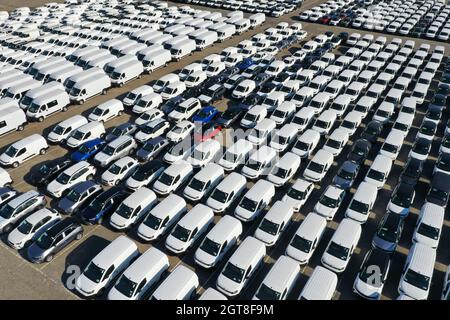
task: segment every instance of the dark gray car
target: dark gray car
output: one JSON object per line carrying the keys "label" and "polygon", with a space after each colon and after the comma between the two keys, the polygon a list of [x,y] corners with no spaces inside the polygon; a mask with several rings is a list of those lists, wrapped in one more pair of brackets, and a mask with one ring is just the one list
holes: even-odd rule
{"label": "dark gray car", "polygon": [[156,137],[156,138],[150,140],[145,143],[142,148],[141,148],[137,151],[136,156],[139,161],[146,161],[150,160],[154,158],[160,153],[164,150],[166,149],[169,144],[168,140],[164,138],[160,137]]}
{"label": "dark gray car", "polygon": [[119,125],[112,130],[111,133],[106,136],[106,141],[108,142],[112,141],[117,138],[124,135],[133,135],[136,131],[138,127],[134,124],[130,123],[127,122]]}
{"label": "dark gray car", "polygon": [[65,197],[61,199],[58,203],[58,209],[66,214],[74,214],[82,208],[83,204],[87,203],[91,200],[103,190],[102,187],[91,180],[87,180],[79,183],[73,186]]}
{"label": "dark gray car", "polygon": [[29,260],[34,263],[50,262],[56,254],[72,242],[72,241],[81,239],[83,235],[83,229],[82,225],[72,218],[68,218],[58,222],[45,231],[43,234],[39,236],[35,242],[29,247],[27,252]]}

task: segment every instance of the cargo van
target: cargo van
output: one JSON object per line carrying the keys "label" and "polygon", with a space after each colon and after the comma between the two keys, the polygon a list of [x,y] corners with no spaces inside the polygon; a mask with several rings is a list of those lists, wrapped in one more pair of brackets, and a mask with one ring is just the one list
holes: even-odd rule
{"label": "cargo van", "polygon": [[110,54],[110,51],[109,51],[105,49],[99,49],[96,51],[90,52],[86,54],[79,57],[75,63],[75,65],[82,68],[83,69],[87,69],[88,64],[94,60],[95,60],[99,58]]}
{"label": "cargo van", "polygon": [[195,298],[196,292],[199,285],[199,280],[195,272],[183,265],[178,265],[169,275],[155,291],[150,299],[153,300],[190,300]]}
{"label": "cargo van", "polygon": [[126,236],[120,236],[114,240],[91,260],[81,275],[77,278],[75,288],[83,297],[91,297],[101,293],[120,273],[130,265],[132,261],[138,257],[139,252],[136,244]]}
{"label": "cargo van", "polygon": [[251,22],[250,20],[246,18],[243,18],[238,20],[233,23],[235,25],[237,34],[240,34],[248,30],[251,26]]}
{"label": "cargo van", "polygon": [[26,113],[27,117],[32,120],[36,120],[42,122],[46,118],[51,115],[57,112],[63,111],[67,111],[70,101],[69,96],[65,90],[61,89],[56,89],[56,90],[49,92],[34,99],[33,100]]}
{"label": "cargo van", "polygon": [[94,97],[101,94],[106,94],[107,89],[111,87],[111,81],[109,77],[105,74],[100,73],[83,80],[75,83],[69,93],[70,100],[82,105],[87,99]]}
{"label": "cargo van", "polygon": [[196,173],[184,189],[183,194],[186,198],[192,201],[198,201],[205,197],[209,195],[210,193],[218,184],[224,177],[224,171],[222,167],[215,163],[212,162],[205,165],[200,171]]}
{"label": "cargo van", "polygon": [[38,72],[35,74],[34,79],[41,82],[42,83],[46,83],[48,79],[51,74],[57,72],[66,68],[71,65],[71,63],[66,61],[63,61],[65,62],[55,64],[42,68],[40,68]]}
{"label": "cargo van", "polygon": [[8,133],[14,131],[22,131],[27,123],[26,115],[24,111],[18,107],[12,106],[8,106],[6,107],[0,106],[0,136]]}
{"label": "cargo van", "polygon": [[436,250],[421,243],[414,243],[410,249],[404,266],[398,289],[399,294],[406,295],[415,300],[426,300],[428,297],[433,275],[436,258]]}
{"label": "cargo van", "polygon": [[220,219],[212,229],[208,232],[197,250],[196,250],[194,258],[196,263],[204,268],[212,268],[216,266],[228,252],[231,249],[237,244],[242,233],[242,225],[240,221],[234,218],[229,215],[225,215]]}
{"label": "cargo van", "polygon": [[209,227],[214,221],[214,214],[210,207],[201,204],[197,204],[184,216],[179,221],[165,241],[165,247],[170,251],[176,254],[180,254],[186,252],[195,242],[198,239],[205,233],[206,233]]}
{"label": "cargo van", "polygon": [[240,125],[245,128],[253,128],[259,123],[266,117],[268,112],[266,106],[260,105],[256,105],[246,112],[240,122]]}
{"label": "cargo van", "polygon": [[88,121],[96,121],[104,123],[105,122],[123,114],[124,109],[123,105],[121,101],[117,99],[112,99],[103,103],[92,109],[92,110],[88,117]]}
{"label": "cargo van", "polygon": [[[10,187],[13,181],[9,174],[5,169],[1,168],[0,169],[0,188],[9,187]],[[5,194],[2,194],[2,196],[0,199],[1,204],[5,203],[6,200],[9,199],[9,196]],[[15,195],[15,191],[10,191],[13,192]]]}
{"label": "cargo van", "polygon": [[89,61],[84,69],[84,70],[88,70],[92,68],[99,68],[103,70],[107,64],[111,63],[118,59],[115,55],[111,54],[107,54],[92,60],[90,62]]}
{"label": "cargo van", "polygon": [[268,144],[271,140],[276,128],[276,124],[275,121],[267,118],[263,118],[262,121],[257,124],[256,125],[249,133],[246,137],[247,140],[254,146],[259,146],[266,142]]}
{"label": "cargo van", "polygon": [[298,133],[301,133],[309,126],[313,119],[315,115],[315,111],[313,108],[309,107],[302,107],[298,112],[294,114],[291,124],[297,125],[297,129]]}
{"label": "cargo van", "polygon": [[305,179],[314,182],[320,182],[324,177],[332,165],[334,159],[333,155],[329,152],[322,149],[321,148],[314,156],[310,161],[304,171],[303,176]]}
{"label": "cargo van", "polygon": [[277,187],[281,187],[285,185],[296,173],[299,167],[300,167],[301,159],[299,156],[291,152],[287,152],[278,160],[272,168],[268,175],[267,180],[274,184]]}
{"label": "cargo van", "polygon": [[239,198],[242,193],[245,189],[246,185],[246,181],[245,177],[235,172],[232,172],[224,179],[219,183],[207,200],[206,204],[213,209],[213,211],[217,213],[225,211],[235,200]]}
{"label": "cargo van", "polygon": [[117,280],[113,288],[108,292],[108,300],[138,300],[146,297],[157,282],[160,281],[168,270],[169,266],[169,261],[166,255],[161,251],[154,247],[151,247],[130,265]]}
{"label": "cargo van", "polygon": [[46,153],[49,147],[45,138],[38,134],[34,134],[15,142],[8,147],[0,156],[0,164],[7,166],[11,165],[12,167],[16,168],[22,163],[38,155],[42,155]]}
{"label": "cargo van", "polygon": [[65,143],[65,141],[71,134],[75,130],[83,125],[87,124],[88,120],[83,116],[79,115],[74,116],[69,118],[61,122],[53,127],[52,131],[48,135],[46,139],[53,143]]}
{"label": "cargo van", "polygon": [[96,75],[105,75],[104,71],[102,69],[98,68],[90,68],[92,69],[85,70],[70,77],[66,79],[63,83],[67,92],[70,92],[72,88],[73,88],[75,84]]}
{"label": "cargo van", "polygon": [[33,100],[50,92],[57,90],[57,89],[64,90],[64,86],[60,83],[56,82],[50,82],[34,89],[28,91],[21,99],[19,104],[22,109],[26,109],[30,106],[33,101]]}
{"label": "cargo van", "polygon": [[98,51],[100,49],[96,46],[88,46],[81,48],[77,49],[66,58],[69,61],[75,63],[80,57],[89,53],[92,52]]}
{"label": "cargo van", "polygon": [[277,154],[276,150],[268,146],[263,145],[263,146],[253,153],[248,160],[241,170],[242,175],[250,179],[256,179],[263,175],[267,175],[271,168],[274,163],[275,163]]}
{"label": "cargo van", "polygon": [[218,39],[217,33],[213,31],[204,31],[196,36],[194,40],[195,40],[197,50],[202,50],[207,47],[214,44]]}
{"label": "cargo van", "polygon": [[128,229],[138,221],[151,210],[152,206],[153,208],[157,202],[157,199],[155,193],[149,189],[145,187],[141,187],[123,200],[115,211],[111,216],[109,222],[110,226],[116,230],[124,230]]}
{"label": "cargo van", "polygon": [[79,67],[71,65],[72,66],[68,66],[63,69],[59,70],[56,72],[50,74],[47,80],[47,83],[53,83],[57,82],[62,84],[69,78],[82,72],[83,70]]}
{"label": "cargo van", "polygon": [[216,286],[219,291],[230,297],[239,295],[250,279],[262,265],[266,252],[265,244],[253,237],[247,236],[242,242],[230,258],[217,279]]}
{"label": "cargo van", "polygon": [[338,127],[330,134],[323,147],[323,149],[331,153],[335,157],[336,157],[340,154],[347,144],[347,143],[349,139],[349,135],[347,130],[340,127]]}
{"label": "cargo van", "polygon": [[22,83],[9,87],[9,89],[4,93],[4,97],[11,98],[12,98],[19,101],[28,91],[37,88],[41,87],[42,85],[43,84],[38,81],[33,79],[29,79],[29,80],[21,82]]}
{"label": "cargo van", "polygon": [[66,143],[68,147],[72,148],[76,148],[88,141],[98,138],[104,137],[105,133],[105,129],[102,123],[95,121],[93,121],[79,127],[71,133],[69,138],[68,138]]}
{"label": "cargo van", "polygon": [[396,130],[391,130],[391,131],[386,138],[379,152],[379,154],[385,156],[389,158],[393,161],[397,158],[403,145],[404,139],[404,134],[401,133]]}
{"label": "cargo van", "polygon": [[124,106],[129,107],[133,106],[140,98],[146,95],[153,93],[153,90],[151,86],[147,85],[143,85],[141,86],[136,88],[131,91],[129,91],[122,101]]}
{"label": "cargo van", "polygon": [[153,185],[153,190],[160,195],[168,194],[175,191],[182,185],[189,180],[193,173],[193,168],[191,164],[184,160],[178,160],[172,164],[161,174]]}
{"label": "cargo van", "polygon": [[4,96],[10,88],[32,80],[35,82],[37,81],[33,79],[28,75],[26,74],[21,74],[11,78],[7,78],[3,80],[0,80],[0,96]]}
{"label": "cargo van", "polygon": [[170,50],[172,57],[173,60],[178,61],[183,57],[192,54],[196,49],[196,42],[193,40],[189,39],[173,44],[170,49]]}
{"label": "cargo van", "polygon": [[378,190],[376,186],[367,182],[361,182],[353,196],[348,207],[345,212],[345,217],[352,219],[360,223],[364,223],[368,220],[369,216],[377,198]]}
{"label": "cargo van", "polygon": [[248,17],[249,21],[250,19],[250,24],[251,28],[255,28],[255,27],[264,23],[266,19],[265,14],[263,13],[257,13]]}
{"label": "cargo van", "polygon": [[338,276],[333,272],[321,266],[316,266],[299,296],[299,300],[330,300],[333,298],[338,282]]}
{"label": "cargo van", "polygon": [[372,184],[377,187],[378,190],[383,187],[387,179],[392,167],[393,162],[392,159],[386,156],[379,154],[374,160],[364,180],[365,181]]}
{"label": "cargo van", "polygon": [[443,225],[444,221],[445,212],[445,208],[436,204],[429,202],[425,202],[421,209],[416,225],[412,240],[414,244],[415,243],[421,243],[434,249],[438,247],[439,242],[442,232]]}
{"label": "cargo van", "polygon": [[348,218],[344,218],[339,224],[337,228],[329,242],[321,259],[321,262],[323,266],[337,273],[341,273],[345,270],[358,243],[362,232],[360,223]]}
{"label": "cargo van", "polygon": [[294,213],[293,209],[291,205],[285,202],[281,201],[276,201],[272,206],[266,214],[260,223],[254,234],[255,238],[263,242],[267,247],[273,246],[278,240],[281,235],[284,231],[290,224]]}
{"label": "cargo van", "polygon": [[326,218],[314,212],[310,212],[301,223],[286,249],[286,255],[296,260],[301,265],[307,264],[312,256],[320,241],[327,227],[327,222]]}
{"label": "cargo van", "polygon": [[273,265],[254,295],[252,300],[287,300],[295,285],[300,276],[300,267],[297,262],[289,257],[281,255]]}
{"label": "cargo van", "polygon": [[319,142],[321,137],[320,133],[312,129],[307,129],[306,131],[302,133],[295,143],[291,151],[292,152],[302,158],[308,158],[311,153],[315,150]]}
{"label": "cargo van", "polygon": [[140,239],[147,241],[155,240],[168,231],[172,225],[176,223],[187,210],[186,203],[182,197],[172,193],[153,208],[138,227],[137,233]]}
{"label": "cargo van", "polygon": [[234,214],[238,219],[242,221],[247,222],[251,221],[258,217],[266,207],[270,204],[272,200],[275,195],[275,186],[271,183],[265,180],[258,180],[245,194],[240,201],[235,210]]}
{"label": "cargo van", "polygon": [[248,141],[244,139],[240,139],[229,147],[227,149],[223,156],[219,161],[219,165],[223,167],[227,171],[231,171],[235,169],[240,165],[245,163],[248,159],[253,149],[253,145]]}
{"label": "cargo van", "polygon": [[113,71],[109,74],[111,79],[111,83],[116,86],[122,87],[126,83],[136,78],[140,78],[142,73],[144,72],[143,66],[141,62],[137,60],[127,62],[114,67]]}
{"label": "cargo van", "polygon": [[165,66],[172,60],[172,56],[169,50],[164,49],[160,49],[160,50],[150,53],[146,55],[142,58],[142,62],[143,66],[145,72],[150,73],[161,67]]}
{"label": "cargo van", "polygon": [[221,26],[219,27],[214,29],[217,33],[218,40],[221,42],[227,39],[232,37],[236,32],[236,28],[235,26],[230,24],[225,24],[227,25]]}

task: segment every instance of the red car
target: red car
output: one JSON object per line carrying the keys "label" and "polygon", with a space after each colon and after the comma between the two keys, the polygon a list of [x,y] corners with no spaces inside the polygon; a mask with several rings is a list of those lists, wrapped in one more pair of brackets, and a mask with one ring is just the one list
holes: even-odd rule
{"label": "red car", "polygon": [[201,142],[206,141],[213,138],[217,135],[222,131],[222,127],[219,125],[215,123],[211,124],[207,124],[202,126],[195,129],[194,136],[194,140],[197,142]]}
{"label": "red car", "polygon": [[324,17],[320,18],[319,22],[320,20],[320,23],[324,24],[328,24],[330,22],[331,18],[329,15],[325,15],[327,16],[322,16]]}

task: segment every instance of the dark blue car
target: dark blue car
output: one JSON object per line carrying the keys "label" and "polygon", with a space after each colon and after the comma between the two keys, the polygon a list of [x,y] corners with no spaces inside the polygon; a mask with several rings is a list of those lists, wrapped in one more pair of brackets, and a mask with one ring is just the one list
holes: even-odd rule
{"label": "dark blue car", "polygon": [[245,58],[245,59],[236,65],[236,66],[240,71],[244,71],[245,70],[252,65],[255,64],[255,60],[254,62],[251,58]]}
{"label": "dark blue car", "polygon": [[94,198],[85,209],[81,212],[81,218],[85,223],[90,224],[101,224],[105,216],[109,216],[111,214],[116,210],[118,206],[130,193],[118,187],[115,186],[105,191],[104,191]]}
{"label": "dark blue car", "polygon": [[203,108],[197,113],[197,114],[193,116],[193,122],[196,123],[196,122],[207,123],[211,122],[219,113],[219,112],[215,107],[211,106],[207,106]]}
{"label": "dark blue car", "polygon": [[71,159],[75,162],[84,161],[89,159],[99,152],[103,147],[106,143],[105,141],[99,138],[95,139],[87,142],[83,144],[75,151],[71,154]]}

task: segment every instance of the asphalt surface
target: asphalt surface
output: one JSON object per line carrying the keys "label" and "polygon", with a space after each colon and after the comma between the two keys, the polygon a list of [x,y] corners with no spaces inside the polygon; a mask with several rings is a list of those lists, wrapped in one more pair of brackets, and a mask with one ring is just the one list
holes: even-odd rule
{"label": "asphalt surface", "polygon": [[[77,294],[69,290],[71,278],[66,268],[71,265],[77,265],[83,268],[103,248],[120,234],[111,230],[107,225],[85,226],[85,233],[82,239],[71,244],[58,254],[51,263],[40,265],[34,265],[25,260],[21,252],[17,253],[6,245],[4,235],[0,244],[0,269],[4,271],[0,275],[0,299],[69,299],[78,298]],[[121,88],[110,89],[105,96],[99,96],[80,106],[72,106],[66,113],[59,113],[46,119],[43,123],[30,123],[23,132],[16,132],[0,137],[0,153],[11,143],[31,134],[38,133],[46,136],[56,123],[76,114],[88,115],[91,108],[112,98],[120,97],[138,86],[154,81],[163,75],[177,70],[212,53],[216,53],[272,26],[281,21],[296,22],[292,17],[324,0],[306,1],[301,9],[276,19],[270,18],[261,26],[203,50],[130,83]],[[379,221],[383,215],[391,192],[396,183],[426,109],[426,102],[419,110],[416,118],[384,188],[378,194],[377,201],[369,220],[363,228],[362,236],[346,270],[340,277],[335,299],[359,299],[352,291],[353,282],[363,258],[370,246],[372,237]],[[436,159],[441,135],[448,115],[445,116],[440,126],[419,184],[416,190],[416,197],[406,222],[402,238],[394,255],[391,269],[383,293],[383,299],[395,299],[402,268],[411,243],[411,239],[417,217],[426,194],[434,163]],[[294,221],[288,228],[274,247],[268,249],[264,265],[243,292],[241,298],[251,298],[274,262],[282,254],[301,221],[313,208],[324,188],[329,185],[337,170],[351,148],[351,142],[357,139],[364,126],[362,125],[340,155],[322,183],[318,186],[300,212],[294,215]],[[25,191],[36,188],[29,184],[29,172],[45,161],[67,155],[68,150],[59,146],[52,146],[44,156],[38,156],[24,163],[15,169],[8,169],[14,181],[13,187],[20,191]],[[450,262],[450,251],[448,246],[450,235],[450,221],[447,214],[438,251],[429,299],[439,299],[444,275],[446,267]],[[297,297],[315,266],[320,264],[321,255],[338,224],[344,216],[344,211],[355,189],[353,188],[347,195],[343,204],[332,222],[328,224],[327,230],[308,266],[302,270],[302,274],[290,298]],[[181,263],[193,268],[199,277],[201,286],[198,293],[209,287],[215,287],[215,282],[227,258],[214,270],[206,271],[194,265],[193,254],[198,244],[182,256],[168,255],[172,269]],[[308,38],[332,29],[336,34],[342,31],[352,32],[357,30],[302,22],[304,28],[308,33]],[[356,185],[362,180],[383,141],[381,138],[379,143],[373,148],[368,160],[360,171]],[[105,127],[110,128],[134,118],[129,112],[106,123]],[[134,227],[127,235],[135,240],[141,253],[149,248],[149,244],[139,243]],[[261,220],[257,220],[244,228],[244,235],[252,235]],[[213,104],[223,111],[231,102],[227,98]],[[18,7],[26,1],[11,1],[0,4],[0,10],[7,5]],[[414,39],[417,47],[421,43],[430,43],[434,46],[443,44],[440,42]],[[164,238],[153,244],[165,252]],[[303,161],[302,165],[293,181],[302,173],[307,161]],[[278,53],[279,58],[287,54],[292,48]],[[227,12],[219,9],[201,7],[206,10]],[[389,130],[389,125],[381,135],[385,138]],[[276,192],[281,197],[288,188]],[[450,45],[445,44],[447,56],[450,51]],[[391,35],[384,35],[389,39],[395,37]],[[364,123],[372,118],[369,114]],[[379,33],[369,32],[377,36]],[[367,32],[359,31],[362,35]],[[340,47],[336,52],[344,49]],[[439,70],[436,79],[440,76]]]}

